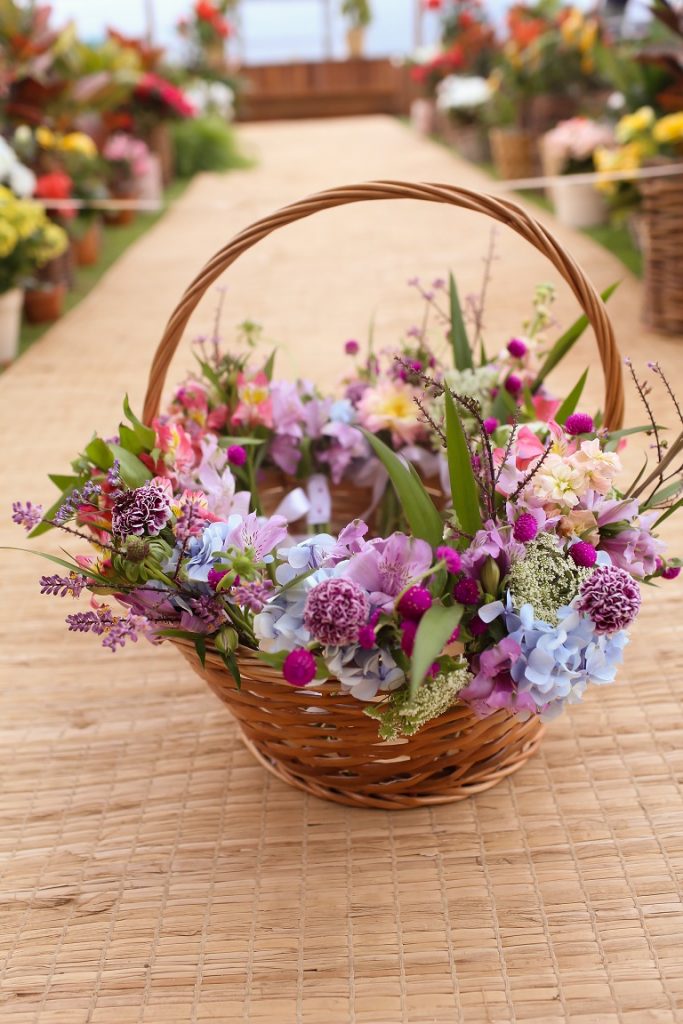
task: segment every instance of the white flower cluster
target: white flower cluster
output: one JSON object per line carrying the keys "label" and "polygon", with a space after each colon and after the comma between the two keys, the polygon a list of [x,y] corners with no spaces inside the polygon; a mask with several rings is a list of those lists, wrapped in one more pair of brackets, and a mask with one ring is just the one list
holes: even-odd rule
{"label": "white flower cluster", "polygon": [[385,740],[396,740],[403,736],[411,736],[417,733],[427,722],[440,716],[455,703],[458,693],[470,684],[472,678],[466,662],[462,661],[446,673],[425,680],[412,700],[406,686],[391,695],[387,703],[366,708],[365,713],[380,721],[379,738]]}

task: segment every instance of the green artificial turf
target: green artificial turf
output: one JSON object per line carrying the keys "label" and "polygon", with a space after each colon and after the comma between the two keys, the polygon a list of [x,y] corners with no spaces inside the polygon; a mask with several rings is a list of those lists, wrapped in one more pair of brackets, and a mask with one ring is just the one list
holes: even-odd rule
{"label": "green artificial turf", "polygon": [[[165,190],[163,205],[159,211],[152,213],[139,213],[129,226],[104,226],[102,250],[100,258],[95,266],[76,268],[76,278],[74,287],[67,293],[64,307],[65,312],[76,306],[92,289],[123,252],[163,216],[170,204],[182,194],[190,181],[178,179]],[[24,321],[21,330],[19,352],[23,353],[43,335],[52,325],[51,323],[29,324]]]}

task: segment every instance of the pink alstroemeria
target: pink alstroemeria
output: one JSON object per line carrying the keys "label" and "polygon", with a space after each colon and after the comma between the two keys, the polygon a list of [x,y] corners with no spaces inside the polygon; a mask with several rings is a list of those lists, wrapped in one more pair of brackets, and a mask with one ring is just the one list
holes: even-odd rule
{"label": "pink alstroemeria", "polygon": [[515,458],[516,468],[525,472],[532,463],[544,453],[546,447],[537,435],[532,432],[528,426],[522,426],[519,431],[515,440]]}
{"label": "pink alstroemeria", "polygon": [[287,521],[282,515],[274,515],[267,519],[260,518],[253,512],[232,528],[227,537],[226,547],[231,546],[244,550],[249,549],[253,552],[256,561],[263,561],[272,560],[271,553],[287,538]]}
{"label": "pink alstroemeria", "polygon": [[182,426],[178,423],[158,419],[153,421],[152,425],[156,432],[156,445],[173,466],[175,471],[179,474],[187,472],[194,466],[196,459],[195,451],[190,437]]}
{"label": "pink alstroemeria", "polygon": [[561,400],[552,398],[538,394],[533,396],[532,401],[536,416],[539,421],[548,422],[553,419],[561,405]]}
{"label": "pink alstroemeria", "polygon": [[261,425],[271,428],[273,427],[273,407],[270,389],[270,383],[265,373],[261,371],[251,378],[247,378],[244,373],[240,373],[237,378],[238,404],[232,417],[233,424],[250,426]]}
{"label": "pink alstroemeria", "polygon": [[426,541],[395,532],[389,538],[372,541],[349,561],[345,576],[357,583],[366,590],[373,605],[388,610],[393,608],[395,598],[415,580],[421,577],[434,561],[431,547]]}

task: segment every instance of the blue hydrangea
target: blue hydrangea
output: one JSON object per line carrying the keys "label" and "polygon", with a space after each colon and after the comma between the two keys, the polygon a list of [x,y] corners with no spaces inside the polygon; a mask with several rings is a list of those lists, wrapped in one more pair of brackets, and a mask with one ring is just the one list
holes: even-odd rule
{"label": "blue hydrangea", "polygon": [[589,683],[601,684],[613,682],[628,639],[627,632],[621,631],[610,635],[598,634],[590,618],[580,613],[572,604],[558,609],[556,625],[536,618],[532,604],[524,604],[518,610],[514,608],[508,593],[506,605],[499,601],[482,608],[479,614],[486,622],[503,615],[508,634],[519,646],[520,654],[511,667],[511,675],[520,692],[528,693],[545,718],[553,718],[562,711],[565,703],[578,703]]}
{"label": "blue hydrangea", "polygon": [[388,691],[396,689],[405,683],[405,675],[392,656],[389,651],[380,649],[366,650],[356,645],[350,645],[341,647],[326,647],[323,651],[323,657],[331,675],[340,681],[344,689],[358,699],[367,701],[373,699],[379,691]]}

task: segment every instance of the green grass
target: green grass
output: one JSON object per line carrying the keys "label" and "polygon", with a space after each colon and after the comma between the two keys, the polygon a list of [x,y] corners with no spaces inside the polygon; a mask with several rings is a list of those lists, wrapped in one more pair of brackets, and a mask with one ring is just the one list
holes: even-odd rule
{"label": "green grass", "polygon": [[[100,260],[93,267],[77,267],[75,285],[67,294],[65,302],[65,312],[75,307],[92,289],[99,281],[103,275],[126,250],[133,243],[164,215],[170,204],[180,196],[189,184],[188,180],[178,180],[165,190],[163,205],[159,211],[152,213],[139,213],[132,224],[124,226],[105,226]],[[19,350],[21,354],[37,341],[53,325],[49,323],[29,324],[24,321],[22,325]]]}
{"label": "green grass", "polygon": [[[643,275],[643,260],[642,255],[634,243],[632,235],[626,223],[621,221],[593,228],[579,229],[618,258],[632,273],[639,277]],[[515,193],[550,213],[554,212],[552,204],[542,192],[529,190]],[[475,165],[494,179],[498,179],[493,164],[487,162]],[[453,153],[460,155],[456,149],[436,135],[430,138]]]}

